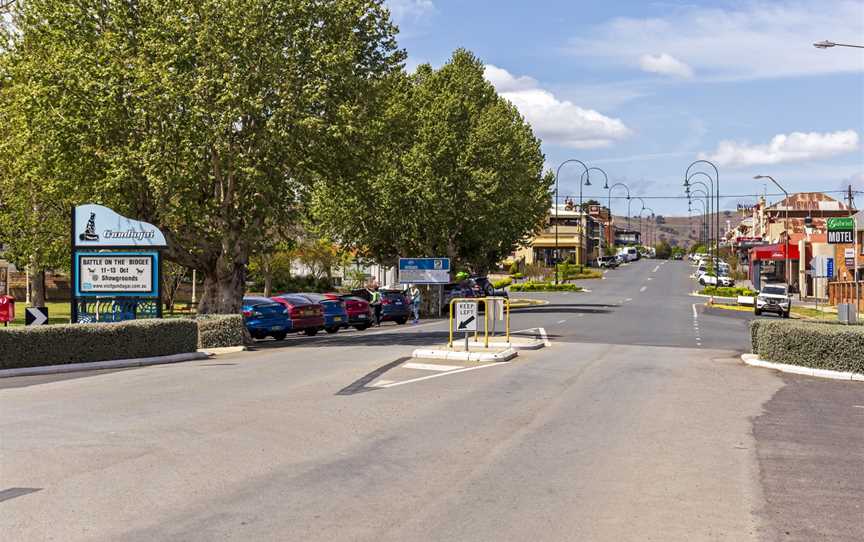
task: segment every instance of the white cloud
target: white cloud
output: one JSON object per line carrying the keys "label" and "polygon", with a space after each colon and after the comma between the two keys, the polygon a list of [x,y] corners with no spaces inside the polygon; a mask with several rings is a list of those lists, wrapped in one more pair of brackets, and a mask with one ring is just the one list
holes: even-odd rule
{"label": "white cloud", "polygon": [[432,0],[387,0],[387,6],[391,13],[392,18],[397,24],[401,24],[411,21],[416,21],[435,12],[435,7]]}
{"label": "white cloud", "polygon": [[670,10],[666,16],[654,18],[616,18],[596,27],[593,31],[572,40],[569,49],[572,54],[605,62],[637,68],[644,57],[661,51],[689,66],[701,77],[718,80],[728,80],[795,76],[864,71],[864,53],[854,49],[819,50],[813,47],[812,43],[827,39],[843,43],[859,43],[864,32],[864,2],[857,0],[801,0],[772,2],[758,1],[739,3],[728,9],[690,6]]}
{"label": "white cloud", "polygon": [[672,56],[665,53],[657,55],[652,55],[648,54],[644,55],[640,58],[640,66],[643,71],[665,75],[686,78],[692,77],[693,71],[691,67]]}
{"label": "white cloud", "polygon": [[525,76],[514,76],[504,69],[491,65],[486,65],[485,76],[496,88],[501,95],[515,105],[520,112],[532,126],[536,134],[545,142],[573,148],[591,148],[606,147],[617,141],[628,137],[632,132],[621,120],[608,117],[594,110],[582,108],[569,101],[558,99],[550,92],[540,87],[535,79]]}
{"label": "white cloud", "polygon": [[757,165],[766,165],[815,160],[855,151],[859,146],[859,135],[854,129],[829,133],[812,132],[808,133],[797,132],[775,135],[767,145],[752,145],[745,142],[721,141],[715,152],[710,154],[700,154],[700,158],[707,158],[722,166],[735,167],[743,167]]}

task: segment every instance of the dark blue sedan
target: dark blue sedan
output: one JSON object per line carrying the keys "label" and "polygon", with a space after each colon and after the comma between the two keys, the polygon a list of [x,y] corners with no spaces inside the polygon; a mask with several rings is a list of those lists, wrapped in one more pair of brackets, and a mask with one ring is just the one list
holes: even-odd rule
{"label": "dark blue sedan", "polygon": [[324,328],[327,333],[337,333],[342,327],[349,328],[349,317],[344,301],[340,299],[332,299],[324,295],[315,293],[304,293],[300,294],[296,294],[307,298],[312,302],[320,304],[323,308],[324,312]]}
{"label": "dark blue sedan", "polygon": [[264,297],[250,297],[243,297],[242,313],[246,327],[252,337],[256,339],[263,339],[269,336],[277,340],[283,340],[292,329],[292,323],[287,313],[287,309],[281,304]]}

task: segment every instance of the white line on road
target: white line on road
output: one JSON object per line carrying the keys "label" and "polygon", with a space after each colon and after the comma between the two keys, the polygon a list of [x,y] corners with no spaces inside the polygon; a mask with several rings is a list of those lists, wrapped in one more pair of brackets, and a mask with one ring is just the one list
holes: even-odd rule
{"label": "white line on road", "polygon": [[370,387],[383,389],[426,380],[440,377],[463,372],[471,371],[484,368],[509,364],[511,362],[497,362],[489,364],[459,369],[412,379],[380,385],[375,385]]}
{"label": "white line on road", "polygon": [[541,338],[542,338],[545,347],[550,347],[551,343],[548,338],[545,328],[539,327],[541,328],[537,328]]}
{"label": "white line on road", "polygon": [[561,324],[562,324],[566,322],[567,320],[565,319],[563,320],[561,320],[556,323]]}
{"label": "white line on road", "polygon": [[693,318],[698,318],[698,314],[695,302],[692,306],[693,314]]}
{"label": "white line on road", "polygon": [[640,288],[640,292],[645,292],[647,290],[647,286],[643,286]]}
{"label": "white line on road", "polygon": [[628,302],[632,301],[634,299],[630,298],[626,298],[624,301],[625,303]]}
{"label": "white line on road", "polygon": [[449,371],[463,368],[462,366],[442,365],[437,364],[415,363],[413,362],[403,363],[402,367],[409,369],[423,370],[430,371]]}
{"label": "white line on road", "polygon": [[648,281],[654,280],[653,279],[652,277],[648,277],[647,280]]}
{"label": "white line on road", "polygon": [[653,270],[652,272],[657,272],[659,270],[660,266],[659,263]]}

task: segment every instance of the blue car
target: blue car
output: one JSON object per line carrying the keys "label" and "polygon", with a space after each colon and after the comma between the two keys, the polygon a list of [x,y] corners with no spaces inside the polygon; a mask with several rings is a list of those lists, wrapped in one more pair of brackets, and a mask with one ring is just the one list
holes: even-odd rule
{"label": "blue car", "polygon": [[349,328],[349,317],[344,301],[340,299],[334,299],[324,295],[315,293],[305,293],[301,294],[293,294],[302,296],[323,307],[324,315],[324,328],[327,333],[337,333],[342,327]]}
{"label": "blue car", "polygon": [[287,309],[281,304],[264,297],[250,297],[243,297],[242,312],[247,330],[254,339],[263,339],[269,336],[277,340],[283,340],[292,329],[292,323],[287,313]]}

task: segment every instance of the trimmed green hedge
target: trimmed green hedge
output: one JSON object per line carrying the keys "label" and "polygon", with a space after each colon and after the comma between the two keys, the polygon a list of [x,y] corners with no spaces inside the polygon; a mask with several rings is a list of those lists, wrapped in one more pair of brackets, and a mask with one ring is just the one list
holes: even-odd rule
{"label": "trimmed green hedge", "polygon": [[782,320],[756,320],[751,325],[751,342],[755,353],[763,360],[815,368],[864,373],[864,326]]}
{"label": "trimmed green hedge", "polygon": [[744,287],[725,287],[707,286],[699,292],[704,295],[712,295],[722,297],[733,297],[737,298],[739,296],[755,296],[757,292]]}
{"label": "trimmed green hedge", "polygon": [[245,324],[241,315],[200,315],[195,318],[198,326],[198,347],[203,349],[210,348],[241,346],[248,342]]}
{"label": "trimmed green hedge", "polygon": [[582,291],[584,288],[571,284],[561,284],[555,285],[554,283],[536,282],[528,282],[521,284],[515,284],[510,287],[510,290],[516,292],[522,291],[526,292],[533,291],[547,291],[551,292],[556,291]]}
{"label": "trimmed green hedge", "polygon": [[0,369],[4,369],[73,363],[149,357],[195,352],[198,344],[198,324],[192,319],[152,319],[113,323],[71,324],[0,329]]}
{"label": "trimmed green hedge", "polygon": [[505,277],[505,278],[495,281],[491,284],[495,289],[504,288],[511,285],[513,281],[514,280],[510,277]]}

